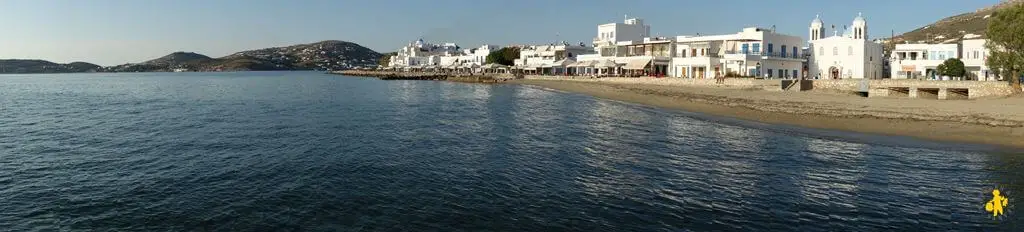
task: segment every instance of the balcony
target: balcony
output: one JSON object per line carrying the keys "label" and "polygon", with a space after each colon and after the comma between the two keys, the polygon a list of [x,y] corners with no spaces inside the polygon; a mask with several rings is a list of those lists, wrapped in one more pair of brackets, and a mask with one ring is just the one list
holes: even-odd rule
{"label": "balcony", "polygon": [[796,59],[804,59],[798,55],[800,54],[787,53],[773,52],[772,52],[766,52],[761,55],[767,58],[775,58]]}

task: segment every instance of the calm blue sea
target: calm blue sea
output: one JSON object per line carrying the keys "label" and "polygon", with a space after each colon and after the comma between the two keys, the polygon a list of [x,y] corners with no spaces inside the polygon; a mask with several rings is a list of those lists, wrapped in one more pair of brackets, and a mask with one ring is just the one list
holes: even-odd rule
{"label": "calm blue sea", "polygon": [[[1024,154],[997,148],[771,125],[648,107],[519,85],[487,85],[421,81],[384,81],[307,72],[244,72],[236,73],[168,73],[0,75],[0,230],[11,231],[685,231],[1015,231],[1020,231],[1024,198]],[[983,207],[996,187],[1010,198],[1005,217],[994,218]]]}

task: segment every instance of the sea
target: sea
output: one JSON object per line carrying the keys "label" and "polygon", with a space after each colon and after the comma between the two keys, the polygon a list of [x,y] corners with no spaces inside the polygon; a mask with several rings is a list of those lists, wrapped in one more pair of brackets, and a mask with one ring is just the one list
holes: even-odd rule
{"label": "sea", "polygon": [[[230,73],[119,73],[0,75],[0,231],[1021,231],[1024,200],[1024,155],[1021,150],[760,123],[683,111],[662,109],[518,84],[475,84],[428,81],[388,81],[311,72],[238,72]],[[995,189],[1008,199],[1000,216],[986,210]]]}

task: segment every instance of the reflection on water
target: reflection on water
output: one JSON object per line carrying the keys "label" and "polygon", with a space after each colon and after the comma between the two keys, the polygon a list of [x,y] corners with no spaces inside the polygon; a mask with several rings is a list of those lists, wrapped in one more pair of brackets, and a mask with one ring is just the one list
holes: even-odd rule
{"label": "reflection on water", "polygon": [[[737,121],[720,122],[711,116],[652,108],[518,85],[478,85],[440,82],[382,81],[299,72],[215,73],[211,74],[89,74],[0,77],[0,187],[0,228],[16,231],[47,230],[183,231],[292,230],[539,231],[896,231],[910,230],[939,231],[1015,230],[1021,221],[1015,205],[1024,175],[1022,154],[997,153],[984,147],[935,146],[921,142],[887,143],[892,137],[857,135],[850,141],[841,131],[818,136],[818,131]],[[995,221],[982,207],[995,186],[1011,197],[1006,217]]]}

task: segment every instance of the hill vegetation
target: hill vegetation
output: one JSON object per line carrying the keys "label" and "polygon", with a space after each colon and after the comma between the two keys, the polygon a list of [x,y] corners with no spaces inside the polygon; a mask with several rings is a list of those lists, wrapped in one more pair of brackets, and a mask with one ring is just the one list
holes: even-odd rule
{"label": "hill vegetation", "polygon": [[1024,3],[1024,0],[1004,0],[997,4],[971,12],[945,18],[933,23],[891,38],[896,43],[955,43],[964,39],[985,38],[987,27],[993,13],[1001,9],[1020,3]]}

